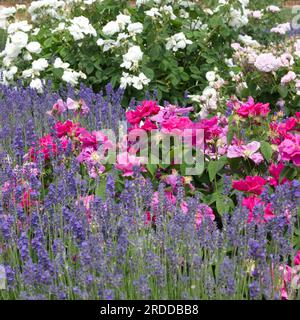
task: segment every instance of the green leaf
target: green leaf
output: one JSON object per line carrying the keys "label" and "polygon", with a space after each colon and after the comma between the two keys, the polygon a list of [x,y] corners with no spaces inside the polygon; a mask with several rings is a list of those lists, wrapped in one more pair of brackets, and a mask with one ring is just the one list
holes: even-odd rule
{"label": "green leaf", "polygon": [[106,197],[106,176],[101,176],[98,184],[97,185],[96,190],[95,192],[96,196],[101,197],[104,201]]}
{"label": "green leaf", "polygon": [[284,86],[278,86],[278,92],[282,98],[286,98],[288,94],[288,88]]}
{"label": "green leaf", "polygon": [[297,171],[295,167],[286,166],[282,171],[280,175],[280,183],[283,179],[284,178],[288,178],[286,179],[293,180],[297,175]]}
{"label": "green leaf", "polygon": [[52,38],[50,37],[51,38],[47,38],[44,43],[44,47],[46,48],[50,48],[52,45]]}
{"label": "green leaf", "polygon": [[224,166],[227,162],[227,158],[228,157],[224,156],[219,159],[220,160],[214,161],[210,161],[208,165],[208,169],[209,177],[210,181],[213,181],[215,178],[217,174]]}
{"label": "green leaf", "polygon": [[148,163],[146,166],[147,169],[151,174],[153,177],[155,174],[157,169],[157,165]]}
{"label": "green leaf", "polygon": [[190,66],[190,68],[189,68],[192,73],[200,75],[198,74],[201,74],[200,70],[195,66]]}
{"label": "green leaf", "polygon": [[155,76],[154,71],[151,69],[147,67],[143,67],[142,70],[143,72],[146,76],[148,78],[151,80],[153,80]]}
{"label": "green leaf", "polygon": [[265,159],[269,162],[271,160],[273,152],[271,145],[267,142],[265,141],[263,141],[260,143],[261,145],[260,149]]}
{"label": "green leaf", "polygon": [[93,74],[92,73],[94,70],[94,65],[92,64],[88,64],[87,68],[86,66],[86,71],[87,75]]}
{"label": "green leaf", "polygon": [[160,59],[161,51],[162,51],[160,45],[156,44],[151,48],[150,53],[150,55],[153,60]]}
{"label": "green leaf", "polygon": [[59,68],[55,68],[54,70],[53,68],[53,76],[58,79],[61,79],[63,75],[64,72],[63,69]]}
{"label": "green leaf", "polygon": [[180,75],[182,80],[184,81],[188,81],[189,80],[189,76],[186,72],[182,72]]}
{"label": "green leaf", "polygon": [[216,205],[217,210],[220,215],[224,215],[224,214],[229,212],[231,208],[234,208],[234,204],[231,198],[228,197],[223,195],[217,194]]}

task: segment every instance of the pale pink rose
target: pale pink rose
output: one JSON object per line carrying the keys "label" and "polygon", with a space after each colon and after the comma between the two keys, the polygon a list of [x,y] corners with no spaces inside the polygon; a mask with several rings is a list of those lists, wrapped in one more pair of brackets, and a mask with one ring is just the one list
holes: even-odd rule
{"label": "pale pink rose", "polygon": [[286,74],[286,75],[282,77],[281,81],[281,85],[285,85],[292,81],[296,79],[296,74],[294,72],[290,71]]}
{"label": "pale pink rose", "polygon": [[123,152],[117,156],[117,164],[115,165],[116,169],[120,170],[123,172],[123,176],[132,176],[134,173],[134,167],[140,167],[142,171],[146,171],[145,168],[142,167],[143,160],[141,157],[137,157],[126,152]]}
{"label": "pale pink rose", "polygon": [[246,145],[233,145],[228,147],[227,156],[229,158],[239,158],[241,157],[245,159],[249,158],[255,162],[255,164],[258,164],[263,161],[263,158],[261,154],[256,151],[258,151],[260,147],[260,143],[256,141],[254,141]]}

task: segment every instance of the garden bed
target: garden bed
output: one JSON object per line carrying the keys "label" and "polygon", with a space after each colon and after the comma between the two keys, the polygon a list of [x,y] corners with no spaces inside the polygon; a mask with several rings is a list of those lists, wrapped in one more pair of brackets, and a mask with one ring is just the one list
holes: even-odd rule
{"label": "garden bed", "polygon": [[[0,299],[106,299],[172,299],[299,300],[300,230],[300,42],[294,35],[296,29],[274,1],[254,1],[238,0],[213,6],[210,2],[204,1],[196,5],[176,0],[163,5],[149,1],[137,1],[137,7],[129,1],[82,1],[68,5],[62,1],[36,2],[27,9],[2,9],[0,21],[5,39],[0,59],[3,76],[0,91],[0,251],[0,288]],[[17,20],[21,13],[30,20]]]}

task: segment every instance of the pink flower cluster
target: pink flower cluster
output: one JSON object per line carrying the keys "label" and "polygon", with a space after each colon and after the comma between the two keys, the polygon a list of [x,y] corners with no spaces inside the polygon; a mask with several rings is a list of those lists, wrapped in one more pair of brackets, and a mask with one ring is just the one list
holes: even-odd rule
{"label": "pink flower cluster", "polygon": [[[281,184],[288,183],[288,179],[284,178],[280,181],[280,175],[284,167],[282,163],[277,164],[279,165],[271,164],[269,169],[270,175],[269,179],[265,179],[259,176],[248,176],[242,180],[234,180],[232,183],[232,187],[237,190],[241,191],[248,194],[248,196],[243,198],[242,205],[248,209],[248,221],[250,222],[254,220],[254,209],[259,206],[261,206],[264,212],[263,221],[267,221],[275,217],[274,213],[270,203],[266,203],[259,197],[262,193],[267,185],[274,186]],[[260,218],[256,216],[256,222],[261,222]],[[285,213],[288,220],[290,216],[289,212]]]}
{"label": "pink flower cluster", "polygon": [[270,112],[269,103],[264,104],[262,103],[255,103],[253,98],[249,97],[247,102],[240,105],[240,107],[239,105],[235,111],[238,115],[244,118],[253,117],[266,117],[269,113]]}

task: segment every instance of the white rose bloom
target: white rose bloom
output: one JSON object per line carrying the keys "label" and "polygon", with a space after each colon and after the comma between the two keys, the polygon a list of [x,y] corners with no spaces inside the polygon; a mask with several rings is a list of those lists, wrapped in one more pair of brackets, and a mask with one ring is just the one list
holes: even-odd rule
{"label": "white rose bloom", "polygon": [[17,73],[18,69],[16,66],[12,66],[9,70],[5,72],[5,76],[6,80],[11,81],[9,80],[13,80],[15,74]]}
{"label": "white rose bloom", "polygon": [[28,70],[24,70],[22,73],[22,77],[25,78],[32,78],[34,75],[34,73],[32,69],[26,69]]}
{"label": "white rose bloom", "polygon": [[211,82],[215,81],[216,77],[216,73],[214,71],[210,71],[206,73],[206,77],[207,81]]}
{"label": "white rose bloom", "polygon": [[30,84],[30,86],[32,89],[36,89],[37,91],[41,93],[43,90],[43,85],[41,79],[37,78],[35,79],[33,79]]}
{"label": "white rose bloom", "polygon": [[151,17],[154,18],[158,17],[162,17],[161,13],[159,12],[158,8],[151,8],[151,10],[145,11],[145,13],[146,15]]}
{"label": "white rose bloom", "polygon": [[161,11],[170,16],[171,20],[175,20],[177,18],[173,11],[173,10],[172,6],[168,5],[166,5],[162,7],[161,10]]}
{"label": "white rose bloom", "polygon": [[180,17],[186,19],[190,18],[189,17],[189,13],[183,9],[180,9],[179,14]]}
{"label": "white rose bloom", "polygon": [[44,71],[48,66],[49,65],[46,59],[42,58],[39,59],[32,62],[32,68],[34,72],[37,72]]}
{"label": "white rose bloom", "polygon": [[131,66],[136,66],[141,59],[142,61],[143,56],[143,52],[141,50],[139,46],[132,46],[124,56],[123,54],[123,62],[121,65],[121,67],[123,67],[127,69],[131,69],[133,67]]}
{"label": "white rose bloom", "polygon": [[132,78],[132,86],[138,90],[142,90],[144,86],[147,86],[150,82],[151,80],[146,77],[144,73],[140,73],[138,77],[136,77],[136,76]]}
{"label": "white rose bloom", "polygon": [[122,76],[120,80],[120,87],[126,89],[127,86],[131,86],[132,85],[132,81],[133,81],[131,76],[128,73],[124,72],[123,71]]}
{"label": "white rose bloom", "polygon": [[120,32],[120,28],[118,23],[115,21],[111,21],[109,22],[103,27],[102,32],[107,36],[111,36],[115,34],[116,33]]}
{"label": "white rose bloom", "polygon": [[17,47],[21,49],[25,47],[27,45],[28,41],[28,36],[25,32],[19,31],[14,34],[10,36],[11,43]]}
{"label": "white rose bloom", "polygon": [[11,43],[10,43],[8,44],[7,44],[4,51],[6,56],[10,59],[15,59],[20,53],[22,49],[22,48],[19,47]]}
{"label": "white rose bloom", "polygon": [[131,24],[131,17],[129,15],[119,14],[117,17],[116,21],[120,27],[122,31],[127,26],[125,25]]}
{"label": "white rose bloom", "polygon": [[3,66],[7,67],[11,66],[12,62],[12,61],[9,57],[5,56],[3,59]]}
{"label": "white rose bloom", "polygon": [[73,85],[77,85],[78,83],[78,77],[75,72],[67,70],[65,70],[62,77],[62,81],[63,79],[64,81]]}
{"label": "white rose bloom", "polygon": [[203,92],[203,96],[205,96],[207,98],[211,99],[215,99],[217,96],[217,92],[214,88],[210,87],[206,87]]}
{"label": "white rose bloom", "polygon": [[242,14],[241,10],[233,9],[231,9],[230,12],[231,19],[229,22],[229,26],[230,26],[236,29],[241,27],[247,25],[249,21],[247,17],[247,16]]}
{"label": "white rose bloom", "polygon": [[80,17],[76,17],[71,20],[71,26],[68,27],[69,32],[70,32],[74,39],[76,41],[84,39],[85,35],[90,35],[95,36],[97,35],[96,31],[93,27],[89,22],[89,21],[86,17],[82,16],[78,16]]}
{"label": "white rose bloom", "polygon": [[190,40],[186,39],[186,38],[183,32],[180,32],[167,39],[166,49],[168,50],[172,50],[175,52],[179,50],[177,49],[185,49],[188,44],[192,44],[193,42]]}
{"label": "white rose bloom", "polygon": [[39,42],[30,42],[26,47],[27,50],[31,53],[39,54],[42,51],[41,46]]}
{"label": "white rose bloom", "polygon": [[144,4],[146,4],[150,2],[150,0],[136,0],[136,6],[139,7]]}
{"label": "white rose bloom", "polygon": [[133,23],[128,25],[127,29],[129,33],[136,34],[142,33],[143,29],[143,24],[138,22],[137,23]]}
{"label": "white rose bloom", "polygon": [[239,0],[239,1],[243,7],[247,7],[249,3],[249,0]]}
{"label": "white rose bloom", "polygon": [[131,35],[121,32],[123,33],[119,33],[117,38],[117,42],[121,42],[120,41],[128,39],[130,36]]}
{"label": "white rose bloom", "polygon": [[7,30],[8,34],[12,34],[17,32],[18,31],[28,32],[32,29],[32,25],[30,24],[25,20],[24,21],[20,21],[13,23],[12,23],[9,25]]}
{"label": "white rose bloom", "polygon": [[15,14],[16,12],[16,11],[15,7],[4,7],[0,9],[0,16],[2,19],[6,19]]}
{"label": "white rose bloom", "polygon": [[86,79],[86,75],[84,73],[80,72],[78,72],[70,70],[65,70],[62,77],[62,80],[68,83],[69,83],[74,86],[78,84],[79,77],[80,78]]}
{"label": "white rose bloom", "polygon": [[70,64],[69,63],[65,63],[60,59],[62,58],[56,58],[54,62],[54,68],[60,68],[65,69],[69,68]]}

